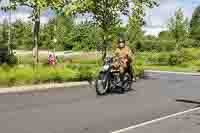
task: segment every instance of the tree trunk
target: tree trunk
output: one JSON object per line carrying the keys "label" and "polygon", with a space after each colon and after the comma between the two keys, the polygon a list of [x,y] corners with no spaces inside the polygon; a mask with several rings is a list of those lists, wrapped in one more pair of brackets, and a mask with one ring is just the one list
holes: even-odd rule
{"label": "tree trunk", "polygon": [[102,59],[103,60],[106,58],[107,54],[107,50],[106,46],[103,50],[103,54]]}
{"label": "tree trunk", "polygon": [[107,55],[107,43],[106,45],[107,42],[105,38],[103,38],[103,43],[102,56],[102,58],[103,62],[106,57]]}
{"label": "tree trunk", "polygon": [[8,30],[9,28],[8,35],[8,51],[10,56],[12,54],[11,45],[11,25],[12,27],[11,22],[11,9],[9,12],[9,20],[8,24],[9,22],[8,27],[9,25]]}
{"label": "tree trunk", "polygon": [[34,63],[36,66],[39,62],[39,54],[38,49],[39,39],[40,25],[40,9],[37,7],[34,9],[36,13],[35,15],[34,22],[34,26],[33,31],[34,29],[33,33],[34,31],[33,35],[34,45],[33,43],[34,47],[33,49],[34,57]]}

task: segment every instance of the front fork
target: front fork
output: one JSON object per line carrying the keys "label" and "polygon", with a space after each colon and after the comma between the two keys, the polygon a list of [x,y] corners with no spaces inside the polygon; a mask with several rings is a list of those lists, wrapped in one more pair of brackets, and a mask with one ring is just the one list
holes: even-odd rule
{"label": "front fork", "polygon": [[[100,72],[100,77],[101,75],[100,79],[104,82],[102,83],[106,83],[104,85],[108,85],[106,84],[110,85],[110,73],[108,72]],[[105,87],[106,86],[104,86],[104,87]]]}

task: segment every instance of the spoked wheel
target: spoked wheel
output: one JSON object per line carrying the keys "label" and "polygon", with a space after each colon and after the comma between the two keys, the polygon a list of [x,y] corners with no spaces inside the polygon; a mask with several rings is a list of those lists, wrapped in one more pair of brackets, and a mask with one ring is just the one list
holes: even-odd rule
{"label": "spoked wheel", "polygon": [[98,78],[95,83],[96,89],[97,96],[98,95],[104,95],[108,92],[109,88],[109,84],[108,77],[105,73],[100,73],[99,77]]}

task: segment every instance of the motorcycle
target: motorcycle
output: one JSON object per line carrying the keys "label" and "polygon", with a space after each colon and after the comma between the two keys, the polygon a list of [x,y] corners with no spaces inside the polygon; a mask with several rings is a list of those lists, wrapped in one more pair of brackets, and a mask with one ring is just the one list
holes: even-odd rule
{"label": "motorcycle", "polygon": [[117,91],[121,93],[123,93],[127,90],[131,90],[132,82],[131,76],[127,71],[123,76],[123,80],[121,81],[120,75],[120,71],[118,70],[113,69],[113,65],[112,65],[114,61],[113,62],[113,57],[106,57],[106,60],[105,58],[103,66],[96,81],[95,82],[95,86],[97,95],[104,95],[108,93],[113,91]]}

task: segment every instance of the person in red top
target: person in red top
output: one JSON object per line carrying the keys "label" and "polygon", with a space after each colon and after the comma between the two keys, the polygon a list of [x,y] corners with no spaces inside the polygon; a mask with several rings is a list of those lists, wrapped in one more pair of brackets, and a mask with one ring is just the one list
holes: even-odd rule
{"label": "person in red top", "polygon": [[55,65],[56,63],[56,59],[54,55],[50,54],[48,58],[49,64],[51,65]]}

